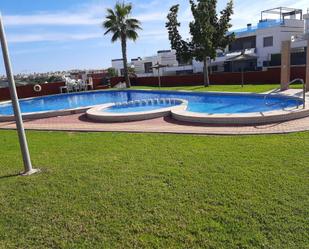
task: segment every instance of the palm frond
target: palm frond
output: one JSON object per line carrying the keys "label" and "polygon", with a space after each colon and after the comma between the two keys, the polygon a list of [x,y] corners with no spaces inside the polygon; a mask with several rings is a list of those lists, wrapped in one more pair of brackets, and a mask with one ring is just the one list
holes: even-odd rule
{"label": "palm frond", "polygon": [[114,32],[113,37],[112,35],[111,41],[114,42],[121,38],[120,32],[119,31],[115,31],[117,32]]}
{"label": "palm frond", "polygon": [[123,3],[121,4],[117,3],[115,7],[115,12],[116,16],[120,19],[124,19],[127,15],[128,14],[124,4]]}
{"label": "palm frond", "polygon": [[131,29],[137,29],[141,30],[142,29],[140,25],[142,24],[136,19],[127,19],[126,21],[126,25]]}
{"label": "palm frond", "polygon": [[126,37],[131,40],[136,41],[138,37],[138,33],[134,30],[127,30],[126,33]]}
{"label": "palm frond", "polygon": [[114,26],[114,22],[110,20],[107,20],[103,22],[103,27],[107,29],[109,29]]}
{"label": "palm frond", "polygon": [[114,9],[107,9],[107,13],[105,17],[105,20],[102,25],[105,30],[106,30],[104,34],[105,35],[109,33],[113,34],[111,39],[112,41],[113,42],[124,37],[128,39],[130,39],[134,41],[138,38],[138,35],[137,30],[138,30],[142,29],[140,21],[134,18],[130,18],[130,15],[132,11],[132,6],[131,4],[119,3],[119,2],[115,5]]}
{"label": "palm frond", "polygon": [[115,14],[113,10],[109,8],[107,10],[106,8],[107,14],[107,15],[111,16],[115,16]]}
{"label": "palm frond", "polygon": [[125,5],[124,8],[127,16],[128,15],[131,13],[132,9],[132,4],[128,3],[130,4]]}

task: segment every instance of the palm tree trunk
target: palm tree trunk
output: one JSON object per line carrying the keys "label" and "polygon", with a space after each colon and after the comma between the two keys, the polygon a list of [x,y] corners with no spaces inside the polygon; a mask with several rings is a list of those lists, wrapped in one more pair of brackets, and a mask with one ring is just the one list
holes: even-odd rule
{"label": "palm tree trunk", "polygon": [[207,87],[209,86],[209,79],[208,66],[208,62],[207,57],[204,57],[204,62],[203,60],[204,64],[203,70],[204,82],[204,86]]}
{"label": "palm tree trunk", "polygon": [[121,39],[122,53],[123,59],[124,75],[127,89],[128,88],[132,87],[131,86],[130,80],[128,72],[127,54],[127,50],[126,37],[122,37]]}

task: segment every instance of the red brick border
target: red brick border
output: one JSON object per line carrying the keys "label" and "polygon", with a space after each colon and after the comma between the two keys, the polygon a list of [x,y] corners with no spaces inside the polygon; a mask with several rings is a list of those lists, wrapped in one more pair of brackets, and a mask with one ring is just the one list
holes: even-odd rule
{"label": "red brick border", "polygon": [[[25,128],[29,130],[56,131],[74,131],[79,132],[83,131],[92,132],[132,132],[155,133],[166,133],[189,134],[196,134],[227,135],[275,134],[305,131],[309,131],[309,117],[291,121],[266,125],[250,126],[229,126],[207,125],[188,123],[176,121],[170,118],[159,118],[150,120],[122,123],[104,123],[94,122],[86,118],[84,114],[76,114],[67,116],[47,118],[29,121],[25,121]],[[0,125],[0,129],[15,129],[15,122],[2,122]]]}

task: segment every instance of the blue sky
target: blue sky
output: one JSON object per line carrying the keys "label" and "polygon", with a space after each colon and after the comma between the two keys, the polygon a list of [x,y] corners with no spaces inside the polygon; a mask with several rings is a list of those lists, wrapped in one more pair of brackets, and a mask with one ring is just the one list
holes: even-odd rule
{"label": "blue sky", "polygon": [[[1,0],[0,7],[4,19],[13,67],[15,73],[43,72],[48,71],[75,69],[106,68],[110,66],[112,58],[121,58],[121,51],[119,43],[111,44],[109,36],[103,36],[103,30],[101,24],[104,18],[106,8],[113,6],[116,1],[106,0]],[[166,16],[171,5],[180,3],[180,11],[179,18],[182,24],[181,31],[184,37],[188,36],[188,23],[191,18],[188,0],[149,0],[145,1],[139,0],[130,1],[134,7],[133,16],[141,20],[143,29],[140,33],[140,38],[136,43],[128,42],[128,58],[155,54],[157,50],[170,48],[165,26]],[[260,11],[266,8],[271,8],[281,6],[300,8],[304,10],[309,6],[308,0],[261,0],[257,1],[237,0],[233,2],[235,6],[233,21],[233,28],[245,27],[248,22],[256,23],[259,18]],[[218,10],[224,7],[227,1],[218,0]],[[0,64],[0,74],[4,74],[4,67],[1,59]]]}

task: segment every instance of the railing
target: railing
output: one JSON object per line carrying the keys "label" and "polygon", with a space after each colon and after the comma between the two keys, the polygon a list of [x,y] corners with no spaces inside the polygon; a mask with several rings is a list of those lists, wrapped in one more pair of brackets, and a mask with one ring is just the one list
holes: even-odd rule
{"label": "railing", "polygon": [[258,30],[268,28],[280,26],[285,23],[281,20],[266,20],[268,21],[263,21],[258,23],[257,25],[244,28],[233,30],[230,31],[229,34],[232,33],[236,33],[234,34],[240,35],[245,33],[254,32]]}
{"label": "railing", "polygon": [[[302,79],[299,78],[295,79],[289,82],[288,85],[289,86],[294,83],[297,82],[301,82],[301,83],[303,87],[303,97],[302,95],[303,103],[303,109],[305,109],[306,103],[306,85],[303,79]],[[264,100],[266,105],[271,105],[265,101],[267,101],[267,97],[268,97],[272,94],[279,91],[281,89],[279,88],[278,88],[265,95]],[[286,100],[290,100],[293,98],[289,98]],[[298,104],[297,109],[299,106]],[[295,100],[294,97],[293,100]]]}

